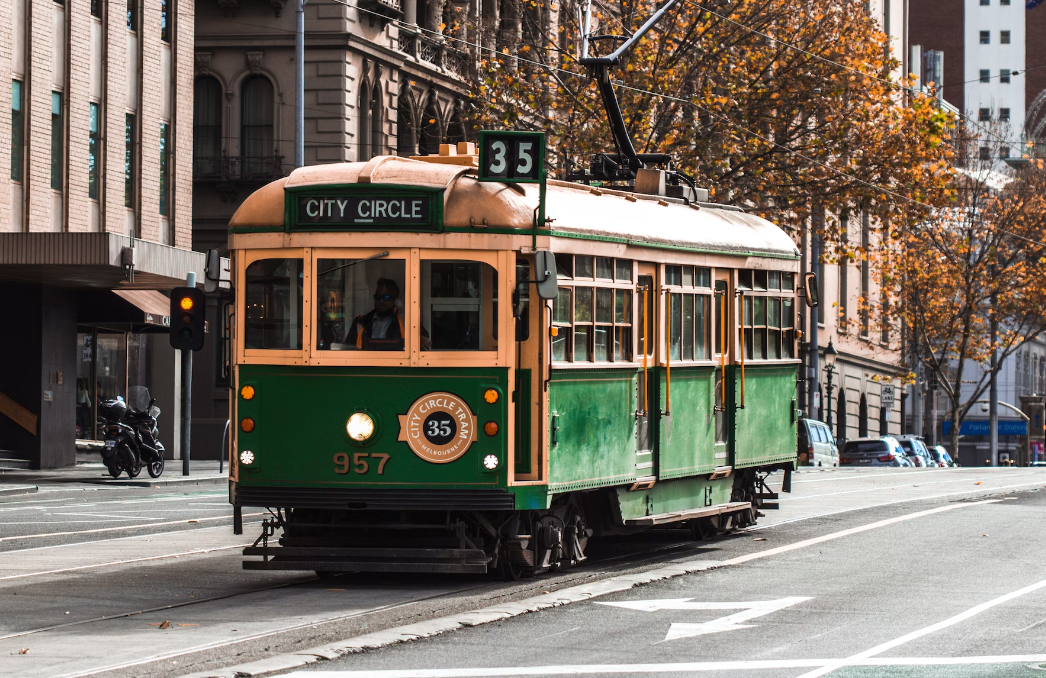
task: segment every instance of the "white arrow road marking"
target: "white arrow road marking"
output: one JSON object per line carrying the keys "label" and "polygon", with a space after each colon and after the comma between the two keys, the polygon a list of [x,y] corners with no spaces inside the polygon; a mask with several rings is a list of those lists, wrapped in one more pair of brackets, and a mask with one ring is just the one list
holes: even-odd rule
{"label": "white arrow road marking", "polygon": [[672,623],[664,641],[753,627],[754,625],[740,623],[757,618],[811,599],[807,597],[787,597],[778,600],[738,602],[692,602],[693,598],[630,601],[618,602],[598,602],[598,604],[649,612],[664,610],[740,610],[742,611],[702,623]]}

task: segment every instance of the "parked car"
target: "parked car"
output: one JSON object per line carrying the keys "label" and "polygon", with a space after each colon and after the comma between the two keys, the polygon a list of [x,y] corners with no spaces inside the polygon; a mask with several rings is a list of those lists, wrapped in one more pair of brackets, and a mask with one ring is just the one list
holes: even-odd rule
{"label": "parked car", "polygon": [[839,465],[844,466],[912,466],[912,462],[908,458],[897,439],[891,436],[884,436],[880,438],[855,438],[847,440],[839,457]]}
{"label": "parked car", "polygon": [[937,467],[938,465],[933,459],[925,443],[917,436],[906,435],[897,437],[897,440],[903,449],[905,453],[914,466],[921,467]]}
{"label": "parked car", "polygon": [[957,465],[943,446],[939,445],[928,449],[933,459],[942,467],[955,467]]}
{"label": "parked car", "polygon": [[827,467],[835,467],[839,465],[839,452],[833,434],[827,425],[820,421],[809,419],[801,419],[798,428],[798,456],[800,465]]}

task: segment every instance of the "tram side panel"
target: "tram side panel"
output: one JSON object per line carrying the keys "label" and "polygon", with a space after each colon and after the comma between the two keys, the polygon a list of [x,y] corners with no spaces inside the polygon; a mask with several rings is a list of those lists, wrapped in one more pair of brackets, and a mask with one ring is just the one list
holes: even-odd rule
{"label": "tram side panel", "polygon": [[661,370],[660,383],[661,392],[670,395],[670,401],[665,405],[670,408],[669,415],[661,417],[658,453],[658,477],[660,481],[712,473],[715,468],[729,463],[725,458],[715,459],[715,366],[698,367],[672,367],[670,374],[665,370]]}
{"label": "tram side panel", "polygon": [[[745,395],[744,407],[736,409],[734,431],[734,465],[736,469],[764,466],[796,461],[797,418],[796,387],[795,379],[796,369],[795,364],[783,364],[760,366],[750,364],[745,367],[744,383]],[[739,395],[741,387],[740,369],[734,373],[735,393]]]}

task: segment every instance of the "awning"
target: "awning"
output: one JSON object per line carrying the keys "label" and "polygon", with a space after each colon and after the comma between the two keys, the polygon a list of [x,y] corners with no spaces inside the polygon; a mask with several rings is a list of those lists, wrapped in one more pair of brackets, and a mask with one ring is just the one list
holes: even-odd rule
{"label": "awning", "polygon": [[144,320],[145,324],[161,325],[167,327],[171,326],[169,314],[170,306],[170,299],[156,290],[113,290],[113,293],[144,312]]}

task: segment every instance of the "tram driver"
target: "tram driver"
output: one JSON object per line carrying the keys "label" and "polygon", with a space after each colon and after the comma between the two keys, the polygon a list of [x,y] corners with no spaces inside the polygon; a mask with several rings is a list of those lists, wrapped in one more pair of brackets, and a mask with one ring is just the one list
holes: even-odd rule
{"label": "tram driver", "polygon": [[[397,307],[400,291],[396,281],[388,278],[378,278],[374,295],[374,308],[369,312],[355,318],[344,339],[345,344],[361,350],[403,350],[405,327],[403,315]],[[422,350],[429,350],[432,344],[427,331],[423,326],[421,330],[420,346]]]}

